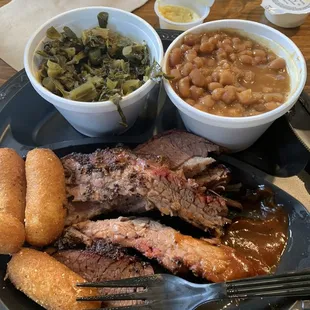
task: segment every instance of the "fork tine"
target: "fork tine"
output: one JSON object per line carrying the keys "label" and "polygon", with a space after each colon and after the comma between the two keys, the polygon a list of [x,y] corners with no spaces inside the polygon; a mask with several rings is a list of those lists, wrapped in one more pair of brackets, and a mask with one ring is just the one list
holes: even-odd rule
{"label": "fork tine", "polygon": [[95,296],[85,296],[76,298],[77,301],[103,301],[122,300],[144,300],[149,299],[150,295],[148,292],[132,292],[132,293],[112,294],[103,295]]}
{"label": "fork tine", "polygon": [[99,282],[90,282],[78,283],[77,286],[82,287],[138,287],[153,286],[156,284],[162,283],[163,279],[161,275],[159,274],[155,275],[142,277],[136,277],[124,279],[107,281]]}

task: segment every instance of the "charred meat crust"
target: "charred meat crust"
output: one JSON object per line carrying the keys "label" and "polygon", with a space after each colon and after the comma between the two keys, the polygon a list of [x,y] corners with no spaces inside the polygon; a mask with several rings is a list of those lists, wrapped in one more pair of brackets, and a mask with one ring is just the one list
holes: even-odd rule
{"label": "charred meat crust", "polygon": [[[228,212],[224,198],[211,194],[203,194],[195,180],[187,179],[175,172],[153,161],[147,160],[136,155],[128,149],[120,148],[109,149],[99,150],[91,154],[71,154],[64,157],[62,161],[65,170],[67,195],[70,202],[66,224],[69,225],[78,221],[88,219],[96,215],[113,211],[120,211],[124,214],[133,212],[149,210],[155,208],[165,215],[177,216],[197,227],[206,230],[213,230],[220,234],[223,226],[230,221],[225,217]],[[96,204],[97,209],[87,208],[87,204]],[[80,205],[84,206],[83,211],[77,216]]]}
{"label": "charred meat crust", "polygon": [[[94,242],[92,246],[85,250],[81,250],[73,249],[60,251],[53,255],[58,261],[62,263],[89,282],[97,282],[135,277],[150,275],[155,274],[151,264],[141,261],[138,257],[129,255],[126,250],[118,246],[108,243],[102,241]],[[131,293],[142,289],[129,288],[117,289],[99,289],[99,294],[101,295],[127,293]],[[110,302],[105,302],[103,306],[108,307],[118,307],[138,304],[140,302],[134,301],[114,301]]]}

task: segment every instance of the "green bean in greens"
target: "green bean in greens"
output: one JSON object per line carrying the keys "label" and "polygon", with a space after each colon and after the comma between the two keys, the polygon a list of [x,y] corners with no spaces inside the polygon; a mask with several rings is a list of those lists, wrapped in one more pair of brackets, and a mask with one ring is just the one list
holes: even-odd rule
{"label": "green bean in greens", "polygon": [[156,61],[151,64],[148,47],[145,43],[139,44],[107,28],[109,14],[105,12],[100,12],[97,17],[99,26],[91,29],[83,30],[80,38],[68,27],[63,27],[63,32],[59,33],[54,27],[50,27],[46,33],[49,40],[43,43],[43,50],[36,51],[36,54],[42,58],[42,60],[39,70],[39,78],[43,86],[55,94],[71,100],[90,102],[111,100],[116,106],[121,118],[121,124],[127,126],[126,118],[121,108],[121,98],[129,94],[138,88],[149,79],[159,81],[165,75]]}

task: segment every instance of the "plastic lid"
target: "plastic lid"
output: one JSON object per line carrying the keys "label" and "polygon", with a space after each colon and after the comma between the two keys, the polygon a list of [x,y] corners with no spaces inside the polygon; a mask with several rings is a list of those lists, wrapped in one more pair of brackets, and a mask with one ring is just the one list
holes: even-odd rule
{"label": "plastic lid", "polygon": [[271,14],[275,15],[280,14],[288,14],[286,13],[295,14],[306,14],[310,12],[310,1],[308,0],[263,0],[261,6],[267,11]]}

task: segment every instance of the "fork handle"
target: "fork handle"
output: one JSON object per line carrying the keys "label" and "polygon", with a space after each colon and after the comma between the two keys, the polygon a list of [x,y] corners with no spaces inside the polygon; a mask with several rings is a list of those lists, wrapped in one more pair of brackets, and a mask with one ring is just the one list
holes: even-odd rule
{"label": "fork handle", "polygon": [[200,288],[204,287],[204,292],[201,296],[199,305],[211,301],[228,298],[231,299],[239,298],[272,297],[310,297],[310,270],[306,270],[301,272],[295,272],[278,275],[270,275],[231,281],[223,283],[200,285]]}
{"label": "fork handle", "polygon": [[310,270],[306,270],[301,272],[295,272],[278,275],[272,275],[246,279],[233,281],[226,283],[226,293],[227,297],[232,298],[246,298],[259,297],[282,296],[298,297],[309,296],[310,292]]}

